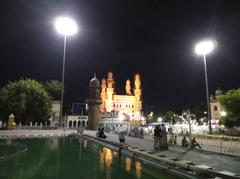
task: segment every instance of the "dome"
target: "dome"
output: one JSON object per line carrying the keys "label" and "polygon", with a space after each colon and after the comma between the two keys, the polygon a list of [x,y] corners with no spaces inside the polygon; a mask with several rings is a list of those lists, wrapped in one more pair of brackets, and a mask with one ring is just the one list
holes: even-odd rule
{"label": "dome", "polygon": [[94,73],[94,77],[90,80],[89,87],[100,87],[100,83],[98,79],[97,79],[95,74]]}
{"label": "dome", "polygon": [[221,89],[219,88],[215,91],[215,95],[218,96],[222,95],[223,93]]}

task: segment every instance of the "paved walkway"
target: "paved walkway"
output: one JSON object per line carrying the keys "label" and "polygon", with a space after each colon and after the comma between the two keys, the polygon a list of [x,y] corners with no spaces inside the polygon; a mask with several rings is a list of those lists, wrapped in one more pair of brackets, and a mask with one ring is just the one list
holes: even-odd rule
{"label": "paved walkway", "polygon": [[[200,164],[209,166],[219,171],[227,171],[236,173],[240,174],[240,157],[233,157],[225,155],[215,153],[211,152],[196,150],[188,150],[180,146],[174,145],[170,145],[169,150],[163,151],[155,151],[156,156],[157,155],[164,155],[168,157],[174,157],[180,160],[188,160],[193,162],[196,164],[200,165]],[[153,141],[147,139],[143,139],[126,136],[126,144],[128,144],[134,147],[138,147],[140,149],[144,149],[148,151],[153,151]],[[106,133],[107,138],[106,140],[114,142],[119,142],[118,135],[114,134]],[[83,133],[94,137],[96,137],[96,131],[91,131],[87,130]]]}

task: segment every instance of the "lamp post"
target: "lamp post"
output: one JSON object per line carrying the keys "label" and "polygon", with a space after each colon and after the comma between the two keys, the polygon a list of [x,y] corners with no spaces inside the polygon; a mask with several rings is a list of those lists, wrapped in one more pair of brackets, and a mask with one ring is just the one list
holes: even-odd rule
{"label": "lamp post", "polygon": [[67,36],[70,36],[75,34],[76,32],[77,34],[78,29],[77,25],[74,20],[71,19],[67,17],[57,17],[55,21],[55,27],[58,33],[64,35],[63,53],[63,58],[62,75],[62,79],[61,94],[60,111],[59,126],[60,128],[63,116],[63,106],[64,90],[64,86],[65,68],[65,64],[66,48]]}
{"label": "lamp post", "polygon": [[207,117],[209,124],[209,132],[211,135],[212,131],[211,119],[210,110],[209,95],[208,84],[207,67],[206,59],[206,55],[210,53],[214,48],[214,43],[212,41],[208,40],[204,41],[203,41],[199,43],[195,46],[195,51],[197,54],[202,56],[203,58],[204,63],[205,79],[206,94],[207,102]]}

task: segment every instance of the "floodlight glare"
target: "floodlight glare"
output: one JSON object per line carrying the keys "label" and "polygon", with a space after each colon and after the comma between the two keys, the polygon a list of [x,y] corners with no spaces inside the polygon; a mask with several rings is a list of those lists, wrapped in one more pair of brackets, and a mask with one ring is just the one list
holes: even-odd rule
{"label": "floodlight glare", "polygon": [[78,30],[78,29],[77,25],[75,21],[67,17],[58,17],[55,21],[55,27],[58,33],[65,35],[71,35],[75,34]]}
{"label": "floodlight glare", "polygon": [[212,51],[214,47],[214,43],[212,41],[208,40],[209,41],[204,41],[197,44],[195,48],[195,52],[199,55],[204,55],[208,54]]}
{"label": "floodlight glare", "polygon": [[224,111],[221,111],[221,116],[226,116],[228,114]]}

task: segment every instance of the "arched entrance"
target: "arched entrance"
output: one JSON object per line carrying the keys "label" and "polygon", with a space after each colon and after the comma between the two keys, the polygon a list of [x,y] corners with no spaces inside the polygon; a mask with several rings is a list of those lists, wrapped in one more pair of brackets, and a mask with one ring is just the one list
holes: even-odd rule
{"label": "arched entrance", "polygon": [[69,126],[71,129],[72,125],[72,121],[69,121]]}

